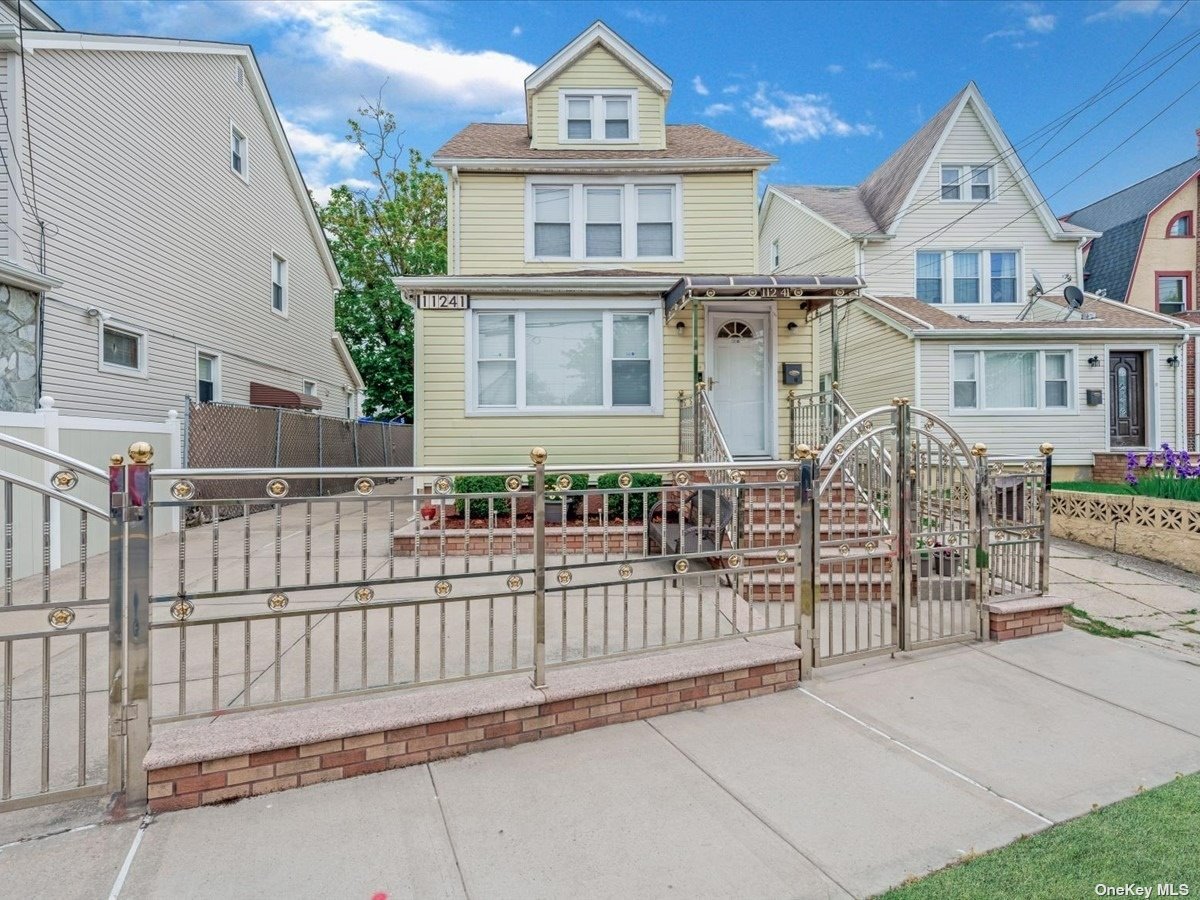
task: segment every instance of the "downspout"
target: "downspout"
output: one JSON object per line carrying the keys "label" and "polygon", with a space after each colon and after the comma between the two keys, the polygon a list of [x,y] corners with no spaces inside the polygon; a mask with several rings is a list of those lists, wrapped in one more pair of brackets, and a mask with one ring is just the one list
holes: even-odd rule
{"label": "downspout", "polygon": [[461,219],[461,210],[460,206],[461,190],[459,177],[458,166],[456,165],[451,168],[451,186],[453,218],[454,222],[452,231],[453,249],[451,264],[452,268],[451,274],[457,275],[461,273],[461,256],[460,241],[461,229],[460,225]]}

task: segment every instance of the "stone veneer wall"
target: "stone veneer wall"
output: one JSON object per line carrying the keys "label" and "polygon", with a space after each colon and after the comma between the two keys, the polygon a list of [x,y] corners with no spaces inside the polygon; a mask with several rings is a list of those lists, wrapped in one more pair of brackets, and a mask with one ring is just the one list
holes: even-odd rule
{"label": "stone veneer wall", "polygon": [[37,396],[37,359],[38,295],[0,283],[0,411],[31,412],[35,411]]}

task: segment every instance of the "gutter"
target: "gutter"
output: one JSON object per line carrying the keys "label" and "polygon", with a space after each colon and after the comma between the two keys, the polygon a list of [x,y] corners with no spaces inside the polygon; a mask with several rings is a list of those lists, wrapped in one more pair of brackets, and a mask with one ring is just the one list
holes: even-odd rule
{"label": "gutter", "polygon": [[503,294],[520,292],[531,293],[604,293],[661,294],[679,281],[679,275],[647,276],[621,276],[617,277],[557,275],[506,277],[493,276],[401,276],[393,279],[398,289],[407,294],[424,290],[449,291],[461,290],[476,293],[490,293]]}
{"label": "gutter", "polygon": [[457,169],[502,172],[529,173],[545,170],[584,171],[664,170],[682,172],[694,171],[765,170],[778,161],[776,157],[688,159],[670,158],[639,158],[605,159],[599,157],[585,158],[464,158],[435,156],[430,159],[431,164],[444,170]]}

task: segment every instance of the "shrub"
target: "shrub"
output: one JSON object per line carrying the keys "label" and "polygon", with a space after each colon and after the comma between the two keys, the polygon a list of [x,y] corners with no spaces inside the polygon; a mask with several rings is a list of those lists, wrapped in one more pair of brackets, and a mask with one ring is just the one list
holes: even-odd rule
{"label": "shrub", "polygon": [[[579,499],[579,492],[586,491],[589,486],[590,479],[587,473],[570,473],[571,484],[568,490],[568,502]],[[556,482],[560,475],[554,475],[546,474],[546,497],[550,500],[560,500],[562,496],[558,491]],[[533,482],[533,476],[529,476],[528,483],[532,488]]]}
{"label": "shrub", "polygon": [[1163,443],[1160,454],[1152,451],[1140,459],[1134,452],[1128,453],[1125,480],[1135,494],[1166,499],[1200,502],[1200,462],[1193,463],[1187,450],[1173,450],[1168,443]]}
{"label": "shrub", "polygon": [[[454,477],[454,493],[459,494],[508,494],[504,476],[500,475],[470,475]],[[486,497],[469,501],[470,517],[486,517],[488,513],[488,499]],[[497,515],[510,513],[510,502],[507,496],[494,498],[493,509]],[[467,500],[459,497],[455,502],[455,508],[459,515],[463,515]]]}
{"label": "shrub", "polygon": [[658,501],[660,494],[653,492],[634,491],[639,488],[660,487],[662,483],[662,476],[656,473],[646,473],[632,472],[632,480],[628,494],[622,491],[618,483],[619,473],[609,473],[601,475],[597,480],[597,485],[600,489],[613,492],[607,497],[608,513],[610,518],[624,517],[625,513],[625,497],[628,496],[628,516],[632,519],[642,519],[646,510]]}

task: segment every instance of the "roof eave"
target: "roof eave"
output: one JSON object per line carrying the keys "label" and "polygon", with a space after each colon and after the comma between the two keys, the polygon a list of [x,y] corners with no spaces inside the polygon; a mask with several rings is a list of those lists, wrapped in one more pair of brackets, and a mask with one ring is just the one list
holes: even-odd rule
{"label": "roof eave", "polygon": [[460,157],[434,156],[429,161],[434,167],[448,171],[456,166],[461,171],[496,171],[535,172],[548,170],[595,169],[623,170],[632,169],[698,170],[761,171],[778,162],[776,157],[652,158],[605,159],[601,157],[583,159],[486,157]]}

